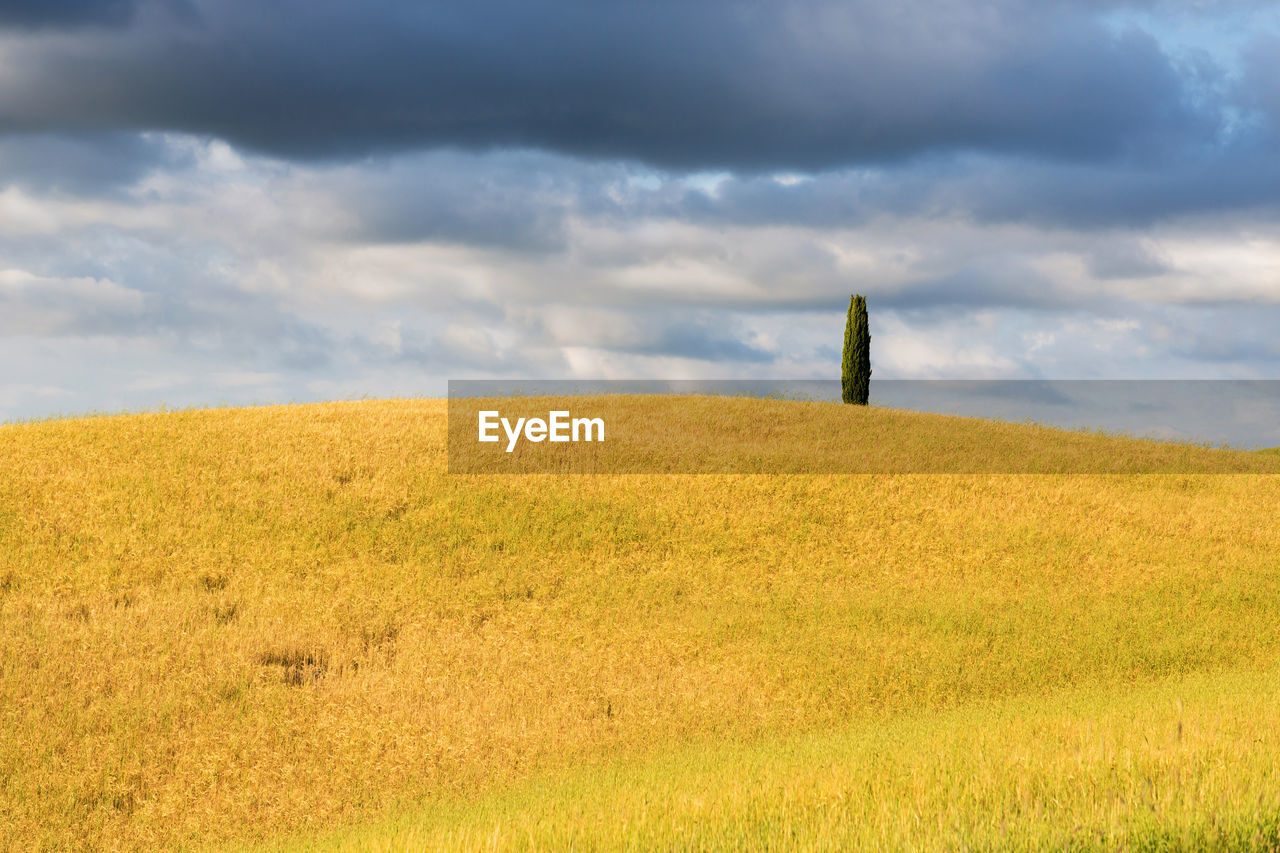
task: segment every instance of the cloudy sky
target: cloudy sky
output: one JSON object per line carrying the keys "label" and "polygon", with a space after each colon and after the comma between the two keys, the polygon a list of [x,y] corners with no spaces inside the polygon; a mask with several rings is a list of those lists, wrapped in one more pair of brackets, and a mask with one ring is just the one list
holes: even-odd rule
{"label": "cloudy sky", "polygon": [[0,0],[0,419],[121,408],[443,393],[448,377],[830,378],[837,375],[845,305],[854,290],[869,297],[876,378],[1280,378],[1280,8],[1273,2],[1050,0],[471,0]]}

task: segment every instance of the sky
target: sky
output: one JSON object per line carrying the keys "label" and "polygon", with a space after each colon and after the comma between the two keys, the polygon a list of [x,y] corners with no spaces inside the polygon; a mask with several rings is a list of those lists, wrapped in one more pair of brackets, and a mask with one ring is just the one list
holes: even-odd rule
{"label": "sky", "polygon": [[1280,379],[1280,5],[1270,2],[1048,0],[475,0],[2,0],[0,21],[0,420],[121,409],[443,394],[448,378],[836,378],[849,294],[868,296],[874,379]]}

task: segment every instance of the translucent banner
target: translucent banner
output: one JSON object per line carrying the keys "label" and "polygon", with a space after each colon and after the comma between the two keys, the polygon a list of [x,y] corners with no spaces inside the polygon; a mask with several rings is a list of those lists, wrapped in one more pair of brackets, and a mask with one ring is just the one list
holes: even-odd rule
{"label": "translucent banner", "polygon": [[842,405],[838,381],[456,380],[449,383],[448,463],[454,473],[1280,473],[1280,453],[1262,449],[1280,446],[1280,381],[872,381],[871,406]]}

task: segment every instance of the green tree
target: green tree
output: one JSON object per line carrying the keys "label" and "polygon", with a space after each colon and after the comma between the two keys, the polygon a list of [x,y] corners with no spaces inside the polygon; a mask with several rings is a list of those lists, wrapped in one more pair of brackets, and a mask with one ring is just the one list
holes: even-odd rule
{"label": "green tree", "polygon": [[842,361],[842,398],[844,403],[850,404],[867,405],[869,401],[869,388],[871,372],[870,359],[870,336],[865,297],[852,294],[848,310]]}

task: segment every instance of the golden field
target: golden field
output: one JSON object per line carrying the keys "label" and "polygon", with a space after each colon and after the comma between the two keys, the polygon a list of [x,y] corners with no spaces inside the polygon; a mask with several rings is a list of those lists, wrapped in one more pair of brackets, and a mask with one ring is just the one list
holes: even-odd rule
{"label": "golden field", "polygon": [[[447,475],[445,402],[412,400],[172,412],[0,426],[0,846],[12,849],[363,849],[604,847],[1274,849],[1280,846],[1280,475],[1280,456],[1252,454],[1249,474]],[[848,443],[893,441],[908,453],[955,445],[981,454],[977,423],[830,405]],[[1025,428],[1022,452],[1104,438]],[[743,414],[769,418],[798,403],[753,400]],[[1189,453],[1145,444],[1134,453]]]}

